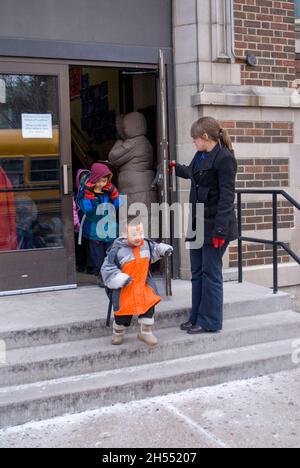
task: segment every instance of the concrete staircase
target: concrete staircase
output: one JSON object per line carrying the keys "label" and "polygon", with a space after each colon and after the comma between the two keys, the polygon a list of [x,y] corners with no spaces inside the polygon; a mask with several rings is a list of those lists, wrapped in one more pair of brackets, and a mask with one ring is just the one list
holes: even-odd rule
{"label": "concrete staircase", "polygon": [[300,337],[300,315],[292,310],[292,298],[284,292],[274,296],[271,290],[248,284],[241,285],[229,282],[225,284],[225,323],[223,333],[218,335],[191,336],[179,330],[178,325],[188,317],[191,304],[190,283],[178,281],[174,283],[174,297],[162,303],[158,308],[156,331],[160,344],[155,349],[149,349],[136,340],[137,326],[133,326],[122,347],[113,347],[110,343],[110,331],[105,327],[106,297],[98,288],[83,288],[79,290],[0,299],[0,339],[5,340],[7,348],[7,364],[0,367],[0,427],[13,426],[33,420],[40,420],[68,413],[73,413],[157,395],[285,370],[295,366],[292,361],[293,342]]}

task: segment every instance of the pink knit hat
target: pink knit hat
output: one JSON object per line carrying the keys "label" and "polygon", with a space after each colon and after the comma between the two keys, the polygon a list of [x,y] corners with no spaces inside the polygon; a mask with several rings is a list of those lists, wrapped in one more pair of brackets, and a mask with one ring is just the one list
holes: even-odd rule
{"label": "pink knit hat", "polygon": [[112,173],[108,167],[104,164],[98,163],[94,163],[92,167],[90,176],[89,181],[92,184],[96,184],[100,179],[108,177],[112,177]]}

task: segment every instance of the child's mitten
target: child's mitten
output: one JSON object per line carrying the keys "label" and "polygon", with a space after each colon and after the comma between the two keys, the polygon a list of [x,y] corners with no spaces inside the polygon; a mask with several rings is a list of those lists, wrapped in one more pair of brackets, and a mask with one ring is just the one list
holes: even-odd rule
{"label": "child's mitten", "polygon": [[169,257],[172,256],[172,255],[174,251],[174,250],[171,246],[170,248],[166,250],[165,255],[165,257]]}
{"label": "child's mitten", "polygon": [[108,183],[103,189],[104,191],[109,193],[110,198],[113,202],[115,200],[119,197],[119,193],[116,187],[111,183]]}

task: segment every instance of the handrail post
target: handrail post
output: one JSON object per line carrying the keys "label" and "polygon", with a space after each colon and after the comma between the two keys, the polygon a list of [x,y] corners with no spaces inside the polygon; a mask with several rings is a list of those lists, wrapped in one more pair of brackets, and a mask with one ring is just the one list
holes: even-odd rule
{"label": "handrail post", "polygon": [[237,206],[238,216],[238,268],[238,279],[239,283],[243,283],[243,256],[242,235],[242,196],[241,192],[238,192]]}
{"label": "handrail post", "polygon": [[277,205],[278,198],[277,193],[273,193],[273,286],[274,294],[278,294],[278,203]]}

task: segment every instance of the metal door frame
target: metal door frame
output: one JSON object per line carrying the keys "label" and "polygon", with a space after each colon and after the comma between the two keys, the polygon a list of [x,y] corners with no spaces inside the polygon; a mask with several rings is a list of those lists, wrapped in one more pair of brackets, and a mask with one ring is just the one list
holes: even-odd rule
{"label": "metal door frame", "polygon": [[[123,50],[121,51],[122,61],[106,61],[99,57],[99,61],[95,56],[89,60],[83,59],[82,52],[78,54],[78,59],[72,57],[47,58],[27,57],[17,57],[0,56],[0,64],[7,63],[9,70],[15,70],[18,74],[21,65],[25,67],[27,73],[34,74],[38,74],[53,75],[53,65],[56,67],[61,67],[62,73],[59,79],[61,84],[60,89],[60,114],[61,118],[60,122],[61,136],[61,154],[63,154],[63,146],[65,152],[69,154],[68,163],[68,169],[72,167],[71,156],[71,139],[70,116],[69,83],[69,66],[76,66],[112,68],[144,69],[159,72],[161,78],[161,59],[163,54],[165,77],[165,115],[167,124],[168,140],[168,158],[172,159],[176,159],[176,142],[174,81],[173,70],[172,50],[168,48],[159,49],[151,48],[135,48],[131,58],[136,54],[137,61],[132,61],[128,62],[124,61]],[[69,263],[73,262],[74,278],[74,284],[64,286],[49,286],[49,287],[0,293],[0,295],[57,290],[72,288],[76,288],[77,284],[75,268],[75,264],[74,243],[69,256]],[[168,275],[168,279],[180,277],[179,240],[173,239],[176,254],[172,259],[172,264],[167,267]],[[167,190],[166,198],[172,203],[177,202],[178,198],[178,192],[170,192],[169,179],[166,162],[164,168]],[[166,288],[171,294],[170,281],[166,280]],[[112,47],[116,53],[112,55],[118,55],[120,48]],[[72,205],[71,200],[68,208],[70,214]],[[143,51],[146,52],[144,56],[144,60],[141,59]],[[153,58],[156,54],[156,61],[152,64]],[[49,55],[49,49],[47,54],[43,53],[42,56]],[[72,269],[72,265],[68,267],[69,271]],[[30,65],[30,71],[28,71],[28,65]],[[111,50],[109,46],[107,50]]]}
{"label": "metal door frame", "polygon": [[[161,135],[161,139],[160,143],[162,156],[164,180],[164,202],[168,203],[171,205],[178,202],[178,192],[177,179],[175,182],[175,187],[172,186],[169,173],[169,167],[168,163],[173,160],[177,160],[176,151],[176,130],[175,107],[175,97],[174,92],[175,86],[173,68],[173,63],[168,51],[164,49],[159,49],[159,68],[158,91],[160,103]],[[172,258],[167,260],[166,265],[166,286],[167,296],[172,295],[171,279],[180,279],[180,250],[179,239],[175,239],[173,231],[172,220],[166,217],[165,222],[169,224],[171,233],[171,238],[175,254]]]}
{"label": "metal door frame", "polygon": [[[32,276],[33,269],[43,262],[46,262],[50,255],[54,271],[57,265],[56,273],[58,277],[65,278],[65,281],[59,280],[57,285],[50,285],[55,283],[54,277],[45,275],[40,286],[34,286],[38,278],[34,277],[32,286],[10,290],[9,286],[6,291],[0,291],[0,296],[7,295],[22,294],[34,291],[46,291],[57,289],[65,289],[76,288],[75,254],[74,249],[74,242],[70,234],[73,232],[72,193],[71,175],[70,171],[71,165],[71,139],[69,99],[67,93],[69,89],[69,81],[68,70],[66,66],[62,64],[53,64],[42,62],[35,62],[31,60],[2,60],[0,57],[0,74],[41,75],[56,76],[58,80],[59,122],[59,131],[60,165],[61,169],[60,186],[62,213],[64,247],[2,252],[0,254],[1,263],[7,265],[11,265],[10,275],[14,271],[18,271],[25,282],[28,277]],[[61,261],[64,261],[64,271],[61,267]]]}

